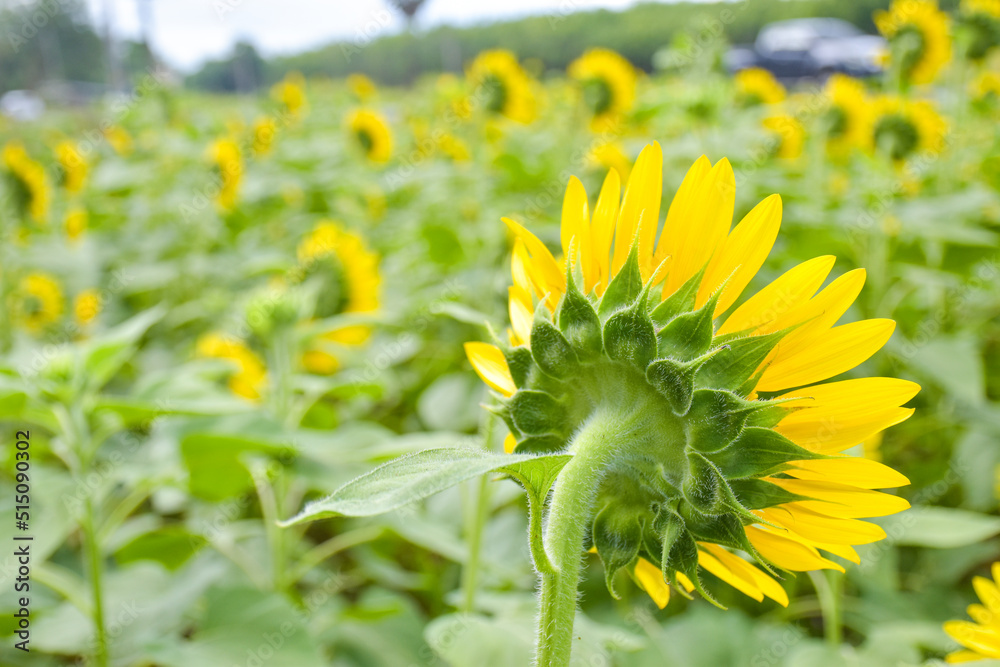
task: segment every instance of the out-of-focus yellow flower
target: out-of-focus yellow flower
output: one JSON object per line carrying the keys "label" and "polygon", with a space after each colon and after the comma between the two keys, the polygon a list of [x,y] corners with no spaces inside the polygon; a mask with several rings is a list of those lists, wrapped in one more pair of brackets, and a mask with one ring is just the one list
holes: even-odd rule
{"label": "out-of-focus yellow flower", "polygon": [[627,181],[631,168],[631,162],[619,143],[613,141],[600,143],[592,148],[587,157],[587,163],[591,165],[601,167],[605,170],[615,169],[623,183]]}
{"label": "out-of-focus yellow flower", "polygon": [[969,87],[970,97],[974,100],[983,100],[992,97],[1000,101],[1000,73],[989,71],[984,71],[977,76],[971,83]]}
{"label": "out-of-focus yellow flower", "polygon": [[594,129],[600,129],[610,122],[616,122],[633,108],[635,98],[637,71],[628,60],[613,50],[601,48],[595,48],[589,50],[570,64],[566,73],[581,86],[584,101],[594,116]]}
{"label": "out-of-focus yellow flower", "polygon": [[382,115],[372,110],[362,109],[351,113],[348,118],[348,128],[370,161],[378,163],[386,162],[391,158],[393,144],[391,131],[386,121]]}
{"label": "out-of-focus yellow flower", "polygon": [[88,227],[88,214],[86,210],[82,208],[72,208],[67,213],[64,222],[64,229],[68,239],[75,242],[80,240]]}
{"label": "out-of-focus yellow flower", "polygon": [[948,16],[938,8],[936,0],[893,0],[888,11],[876,11],[873,17],[877,28],[890,42],[890,64],[898,68],[903,77],[914,84],[924,84],[933,82],[941,70],[951,59],[951,47],[950,24]]}
{"label": "out-of-focus yellow flower", "polygon": [[995,18],[1000,18],[1000,0],[963,0],[960,4],[960,9],[962,13],[973,14],[983,14]]}
{"label": "out-of-focus yellow flower", "polygon": [[829,107],[826,113],[827,147],[831,154],[844,155],[852,149],[865,146],[867,139],[866,134],[870,125],[867,118],[869,112],[867,95],[863,82],[841,74],[834,74],[829,79],[824,90],[825,95],[829,101]]}
{"label": "out-of-focus yellow flower", "polygon": [[69,193],[77,193],[83,190],[89,170],[89,165],[74,143],[70,141],[63,141],[56,146],[56,154],[58,162],[62,170],[62,184]]}
{"label": "out-of-focus yellow flower", "polygon": [[269,117],[262,117],[255,121],[253,128],[252,148],[254,155],[261,156],[268,154],[271,150],[277,129],[277,125],[274,119]]}
{"label": "out-of-focus yellow flower", "polygon": [[224,210],[232,210],[235,206],[243,171],[243,163],[240,149],[236,142],[231,139],[226,138],[217,140],[212,147],[211,152],[220,180],[220,187],[217,202]]}
{"label": "out-of-focus yellow flower", "polygon": [[786,97],[786,91],[784,87],[769,71],[762,68],[752,67],[737,72],[734,79],[738,96],[747,105],[762,104],[775,104],[783,101]]}
{"label": "out-of-focus yellow flower", "polygon": [[102,304],[100,292],[95,288],[90,288],[79,293],[74,299],[73,308],[74,318],[77,324],[82,327],[90,324],[102,310]]}
{"label": "out-of-focus yellow flower", "polygon": [[471,156],[468,146],[463,140],[449,133],[442,133],[437,139],[437,146],[447,157],[456,162],[465,162],[469,160]]}
{"label": "out-of-focus yellow flower", "polygon": [[510,51],[499,49],[483,51],[472,61],[467,70],[467,77],[470,83],[474,87],[473,98],[478,101],[475,106],[484,106],[489,111],[521,123],[529,123],[536,118],[537,101],[533,88],[535,83],[518,62],[516,56]]}
{"label": "out-of-focus yellow flower", "polygon": [[937,154],[943,150],[947,124],[931,103],[924,101],[913,101],[897,96],[882,95],[874,98],[871,104],[871,118],[868,145],[892,158],[895,162],[900,162],[919,152]]}
{"label": "out-of-focus yellow flower", "polygon": [[103,134],[105,138],[117,154],[121,156],[126,156],[130,155],[133,149],[133,144],[132,137],[122,126],[114,125],[104,129]]}
{"label": "out-of-focus yellow flower", "polygon": [[274,85],[271,90],[271,97],[278,101],[291,116],[296,117],[303,115],[308,109],[308,103],[305,91],[305,80],[301,73],[295,72],[289,72],[282,81]]}
{"label": "out-of-focus yellow flower", "polygon": [[781,114],[768,117],[763,120],[763,126],[775,135],[778,141],[775,154],[780,158],[790,160],[798,158],[801,154],[805,138],[805,129],[800,121],[792,115]]}
{"label": "out-of-focus yellow flower", "polygon": [[950,654],[945,658],[948,663],[961,663],[989,659],[1000,659],[1000,589],[997,584],[1000,580],[1000,562],[993,564],[991,570],[992,580],[978,576],[973,578],[973,587],[982,604],[971,604],[966,611],[973,621],[947,621],[943,627],[946,633],[965,648]]}
{"label": "out-of-focus yellow flower", "polygon": [[347,77],[346,82],[348,87],[357,99],[363,103],[374,97],[377,92],[377,87],[373,81],[365,75],[360,73],[353,73]]}
{"label": "out-of-focus yellow flower", "polygon": [[228,383],[231,391],[235,394],[251,400],[256,400],[260,398],[267,378],[265,365],[258,355],[253,352],[244,342],[218,333],[210,333],[201,337],[197,344],[197,354],[202,357],[223,359],[234,363],[236,371],[230,376]]}
{"label": "out-of-focus yellow flower", "polygon": [[[379,287],[381,279],[378,269],[378,256],[370,250],[362,238],[333,221],[321,221],[300,244],[298,250],[299,261],[307,272],[318,266],[329,266],[331,261],[339,279],[340,285],[331,285],[318,307],[317,317],[330,317],[337,314],[373,312],[379,308]],[[339,368],[339,361],[323,347],[324,343],[351,346],[363,345],[371,335],[371,327],[367,325],[350,325],[332,330],[321,335],[318,339],[320,346],[306,352],[302,358],[302,364],[308,371],[319,374],[328,374]]]}
{"label": "out-of-focus yellow flower", "polygon": [[50,206],[51,190],[43,166],[29,156],[23,145],[18,142],[7,143],[2,152],[2,159],[13,186],[15,201],[22,214],[27,215],[39,223],[44,223]]}
{"label": "out-of-focus yellow flower", "polygon": [[983,59],[996,47],[1000,44],[1000,0],[962,0],[959,13],[961,23],[969,34],[969,38],[965,47],[966,54],[971,60],[979,61]]}
{"label": "out-of-focus yellow flower", "polygon": [[33,333],[39,332],[59,320],[65,308],[64,303],[65,299],[60,285],[53,276],[36,271],[22,278],[12,297],[14,302],[12,309],[16,319],[24,328]]}

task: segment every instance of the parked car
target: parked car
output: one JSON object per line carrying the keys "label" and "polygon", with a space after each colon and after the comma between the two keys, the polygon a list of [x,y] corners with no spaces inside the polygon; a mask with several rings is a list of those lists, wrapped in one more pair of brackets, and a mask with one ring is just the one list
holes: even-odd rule
{"label": "parked car", "polygon": [[851,23],[835,18],[809,18],[783,21],[770,24],[762,28],[753,45],[733,48],[727,55],[726,62],[729,71],[733,72],[752,67],[759,67],[771,71],[777,78],[788,81],[804,79],[821,79],[838,72],[861,78],[877,75],[882,71],[878,58],[888,48],[885,40],[878,36],[864,33]]}

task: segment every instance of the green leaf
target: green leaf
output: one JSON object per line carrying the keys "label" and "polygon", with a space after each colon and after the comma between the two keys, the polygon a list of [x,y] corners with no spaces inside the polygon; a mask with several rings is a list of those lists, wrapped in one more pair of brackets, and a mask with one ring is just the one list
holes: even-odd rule
{"label": "green leaf", "polygon": [[1000,534],[1000,517],[982,514],[960,509],[924,506],[926,507],[913,507],[905,512],[893,517],[873,520],[885,529],[891,543],[903,546],[916,546],[946,549],[956,548],[979,543]]}
{"label": "green leaf", "polygon": [[326,498],[309,503],[298,515],[282,523],[285,527],[308,521],[335,516],[370,516],[382,514],[435,494],[466,480],[488,472],[501,470],[513,464],[530,460],[532,456],[513,454],[493,453],[478,449],[445,448],[426,450],[395,459],[346,484]]}
{"label": "green leaf", "polygon": [[131,357],[139,340],[151,326],[164,316],[165,309],[157,307],[145,311],[135,316],[88,343],[84,353],[84,366],[87,382],[95,389],[103,387]]}

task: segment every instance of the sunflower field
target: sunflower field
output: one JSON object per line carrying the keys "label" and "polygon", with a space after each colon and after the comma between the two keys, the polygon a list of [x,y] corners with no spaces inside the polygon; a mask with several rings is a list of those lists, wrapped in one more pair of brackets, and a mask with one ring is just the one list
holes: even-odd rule
{"label": "sunflower field", "polygon": [[715,58],[675,45],[648,74],[611,49],[589,48],[563,72],[502,49],[480,52],[458,73],[426,74],[410,87],[383,87],[360,73],[339,81],[292,74],[259,95],[217,96],[182,90],[153,70],[127,95],[84,108],[50,110],[36,122],[0,121],[0,442],[4,544],[0,551],[0,665],[376,667],[471,666],[884,667],[1000,660],[1000,2],[969,0],[948,14],[932,0],[898,0],[872,18],[888,44],[881,77],[863,81],[843,75],[786,85],[761,68],[725,74]]}

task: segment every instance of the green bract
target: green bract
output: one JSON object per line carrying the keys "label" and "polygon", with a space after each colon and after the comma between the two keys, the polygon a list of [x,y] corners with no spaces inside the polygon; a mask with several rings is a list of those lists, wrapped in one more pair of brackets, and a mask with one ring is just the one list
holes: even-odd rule
{"label": "green bract", "polygon": [[659,565],[670,582],[681,572],[706,596],[698,578],[698,541],[711,542],[747,552],[770,571],[746,537],[743,526],[764,521],[751,511],[794,500],[795,496],[758,479],[787,469],[788,462],[825,457],[806,450],[771,429],[788,412],[776,400],[748,400],[765,358],[788,331],[761,336],[714,336],[713,322],[718,292],[698,309],[695,302],[701,271],[662,303],[648,297],[654,279],[642,284],[635,248],[602,297],[583,295],[569,273],[566,292],[552,316],[543,305],[536,310],[529,346],[502,348],[518,391],[508,398],[498,398],[493,410],[504,419],[517,441],[516,454],[574,453],[573,437],[593,419],[611,416],[626,429],[627,436],[608,443],[607,463],[601,474],[589,540],[606,565],[608,589],[614,594],[613,576],[620,569],[631,571],[640,555]]}

